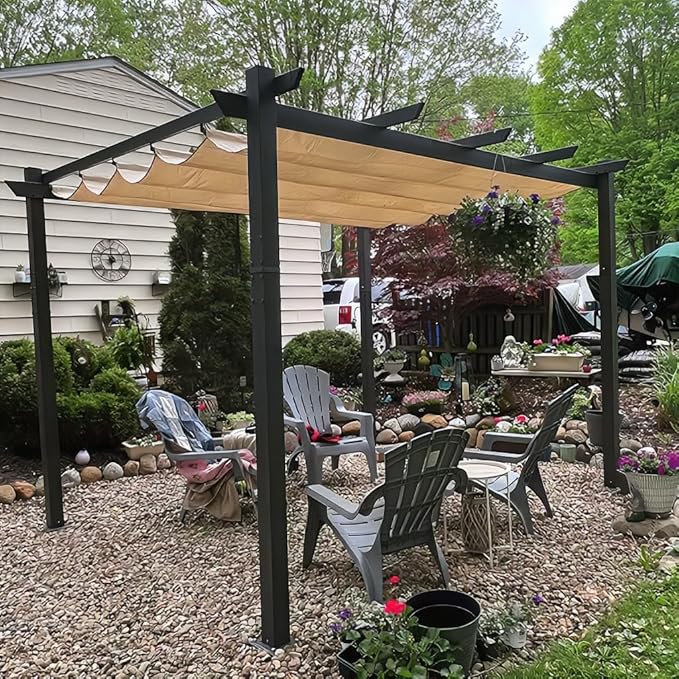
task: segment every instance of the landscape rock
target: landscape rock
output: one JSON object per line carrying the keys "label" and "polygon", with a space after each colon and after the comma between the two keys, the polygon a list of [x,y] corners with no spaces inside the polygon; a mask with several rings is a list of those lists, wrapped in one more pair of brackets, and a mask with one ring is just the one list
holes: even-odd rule
{"label": "landscape rock", "polygon": [[15,481],[11,484],[16,494],[17,499],[25,500],[29,500],[34,496],[35,492],[35,486],[29,482],[23,480]]}
{"label": "landscape rock", "polygon": [[576,446],[576,452],[575,457],[576,461],[588,464],[592,458],[592,454],[585,444],[580,444]]}
{"label": "landscape rock", "polygon": [[615,518],[612,523],[612,527],[615,532],[626,534],[631,534],[638,537],[645,537],[654,536],[660,539],[666,539],[679,536],[679,518],[672,516],[666,519],[645,519],[640,522],[632,522],[627,520],[623,514]]}
{"label": "landscape rock", "polygon": [[603,469],[604,465],[604,460],[603,453],[594,453],[591,458],[589,464],[592,467]]}
{"label": "landscape rock", "polygon": [[578,424],[578,429],[584,433],[588,436],[588,426],[586,421],[583,421]]}
{"label": "landscape rock", "polygon": [[157,469],[162,470],[170,469],[172,465],[170,460],[166,454],[162,452],[157,458]]}
{"label": "landscape rock", "polygon": [[286,431],[284,437],[285,449],[286,453],[291,453],[297,448],[298,444],[298,437],[296,433],[291,431]]}
{"label": "landscape rock", "polygon": [[141,475],[154,474],[157,470],[157,460],[155,456],[151,454],[146,454],[141,457],[139,461],[139,472]]}
{"label": "landscape rock", "polygon": [[0,504],[11,504],[16,498],[16,492],[14,488],[10,485],[6,484],[7,485],[0,485]]}
{"label": "landscape rock", "polygon": [[422,423],[427,424],[436,429],[444,428],[448,426],[448,423],[444,416],[439,415],[429,414],[425,414],[422,418]]}
{"label": "landscape rock", "polygon": [[128,460],[125,464],[123,468],[124,476],[129,477],[137,476],[139,473],[139,462],[132,460]]}
{"label": "landscape rock", "polygon": [[556,441],[563,442],[565,438],[566,434],[566,430],[564,426],[560,426],[557,431],[556,436]]}
{"label": "landscape rock", "polygon": [[398,436],[395,432],[390,429],[385,428],[378,433],[376,438],[376,442],[380,444],[392,444],[398,441]]}
{"label": "landscape rock", "polygon": [[481,416],[479,414],[475,413],[475,414],[468,415],[465,419],[465,423],[467,427],[475,427],[480,420],[481,420]]}
{"label": "landscape rock", "polygon": [[463,429],[467,426],[465,420],[459,417],[454,417],[456,418],[451,419],[449,423],[448,423],[451,427],[459,429]]}
{"label": "landscape rock", "polygon": [[528,427],[532,429],[532,430],[536,430],[540,428],[542,424],[542,418],[536,417],[529,419],[528,423]]}
{"label": "landscape rock", "polygon": [[103,470],[103,478],[108,481],[118,480],[124,476],[124,471],[122,467],[118,463],[114,462],[110,462],[106,464]]}
{"label": "landscape rock", "polygon": [[399,442],[406,442],[411,440],[415,437],[415,433],[412,431],[403,431],[398,437]]}
{"label": "landscape rock", "polygon": [[397,419],[396,418],[392,418],[387,420],[383,424],[383,428],[391,430],[398,435],[403,431]]}
{"label": "landscape rock", "polygon": [[425,423],[421,421],[417,426],[414,431],[415,435],[418,436],[422,434],[430,432],[434,430],[434,427],[429,424]]}
{"label": "landscape rock", "polygon": [[465,430],[469,437],[467,445],[469,447],[476,447],[477,443],[478,433],[479,433],[477,429],[473,427],[470,427]]}
{"label": "landscape rock", "polygon": [[478,421],[476,428],[480,430],[484,430],[494,428],[496,423],[494,416],[487,416]]}
{"label": "landscape rock", "polygon": [[80,485],[81,481],[80,475],[78,471],[74,469],[67,469],[62,473],[61,478],[62,489],[71,489]]}
{"label": "landscape rock", "polygon": [[35,488],[36,490],[35,495],[38,496],[44,496],[44,478],[41,474],[36,481],[35,484]]}
{"label": "landscape rock", "polygon": [[636,440],[632,439],[622,439],[620,442],[620,448],[627,448],[635,452],[639,451],[643,447],[642,443]]}
{"label": "landscape rock", "polygon": [[567,431],[572,430],[578,429],[581,422],[580,420],[568,420],[565,425],[565,428]]}
{"label": "landscape rock", "polygon": [[343,435],[359,435],[361,427],[359,420],[353,420],[343,425],[342,430]]}
{"label": "landscape rock", "polygon": [[587,441],[587,436],[583,432],[576,428],[574,429],[567,430],[564,439],[566,443],[578,445],[583,444]]}
{"label": "landscape rock", "polygon": [[82,469],[80,473],[82,483],[91,483],[96,482],[101,480],[103,476],[102,471],[98,467],[94,466],[87,466]]}
{"label": "landscape rock", "polygon": [[479,432],[477,433],[476,446],[477,448],[481,449],[483,445],[483,441],[485,436],[486,430],[476,430]]}
{"label": "landscape rock", "polygon": [[331,427],[331,431],[334,436],[341,436],[342,432],[342,428],[338,425],[336,424],[332,424]]}
{"label": "landscape rock", "polygon": [[408,431],[412,431],[416,428],[420,421],[419,417],[413,414],[405,414],[398,417],[398,422],[403,432]]}

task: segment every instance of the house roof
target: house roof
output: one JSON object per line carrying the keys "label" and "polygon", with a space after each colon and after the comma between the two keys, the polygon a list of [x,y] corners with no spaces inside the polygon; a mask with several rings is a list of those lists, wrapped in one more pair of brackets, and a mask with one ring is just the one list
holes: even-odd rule
{"label": "house roof", "polygon": [[98,69],[114,69],[128,76],[172,100],[187,111],[193,111],[199,106],[183,96],[115,55],[96,58],[75,60],[29,65],[0,69],[0,80],[5,80],[42,75],[50,75]]}

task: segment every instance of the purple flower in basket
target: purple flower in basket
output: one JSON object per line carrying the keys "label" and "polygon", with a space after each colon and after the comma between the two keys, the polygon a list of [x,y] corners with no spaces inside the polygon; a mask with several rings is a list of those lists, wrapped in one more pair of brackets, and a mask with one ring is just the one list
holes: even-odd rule
{"label": "purple flower in basket", "polygon": [[665,475],[666,471],[665,465],[662,463],[661,462],[658,466],[658,468],[657,473],[662,476]]}
{"label": "purple flower in basket", "polygon": [[539,202],[540,198],[538,194],[534,193],[533,193],[529,196],[533,204],[537,204]]}
{"label": "purple flower in basket", "polygon": [[494,186],[493,189],[487,194],[487,198],[492,199],[496,199],[499,197],[499,193]]}
{"label": "purple flower in basket", "polygon": [[679,469],[679,451],[673,450],[667,452],[667,464],[670,470],[674,471]]}

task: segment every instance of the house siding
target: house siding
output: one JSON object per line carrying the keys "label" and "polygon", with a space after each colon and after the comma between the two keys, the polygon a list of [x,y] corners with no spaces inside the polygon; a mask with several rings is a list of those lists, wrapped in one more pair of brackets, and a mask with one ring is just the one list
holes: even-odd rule
{"label": "house siding", "polygon": [[[24,200],[15,198],[3,180],[22,180],[23,168],[29,166],[51,169],[186,113],[192,108],[114,66],[47,74],[4,77],[0,70],[0,340],[32,336],[31,296],[13,297],[14,270],[17,264],[29,265]],[[61,297],[51,299],[52,328],[55,334],[76,335],[98,343],[102,340],[94,309],[95,305],[125,295],[136,301],[138,311],[148,317],[151,329],[157,330],[161,299],[152,295],[153,272],[169,269],[168,244],[175,230],[169,210],[46,201],[47,256],[56,269],[66,271],[69,283],[63,286]],[[281,255],[282,333],[284,343],[299,332],[323,327],[319,224],[287,221],[281,223]],[[132,269],[122,281],[110,283],[100,280],[90,268],[90,252],[101,238],[116,238],[126,243],[132,258]],[[197,130],[183,133],[171,141],[194,146],[203,139]],[[132,160],[148,158],[150,151],[133,153]]]}

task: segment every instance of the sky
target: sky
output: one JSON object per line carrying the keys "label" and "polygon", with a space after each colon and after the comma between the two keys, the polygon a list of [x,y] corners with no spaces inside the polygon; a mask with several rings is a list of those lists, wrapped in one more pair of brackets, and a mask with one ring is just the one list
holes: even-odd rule
{"label": "sky", "polygon": [[501,35],[510,36],[519,30],[528,38],[522,43],[522,49],[527,55],[529,65],[535,70],[540,53],[549,41],[552,28],[558,27],[566,17],[570,15],[579,0],[496,0],[498,9],[502,17]]}

